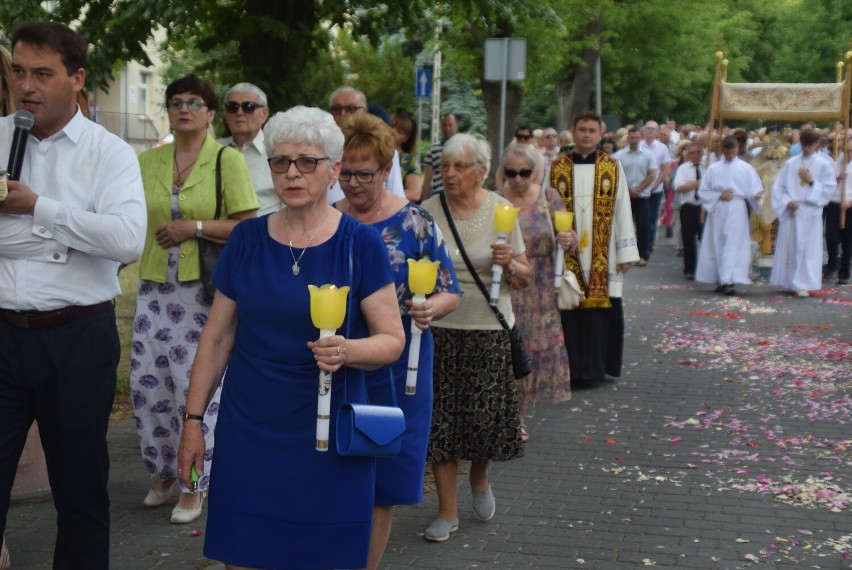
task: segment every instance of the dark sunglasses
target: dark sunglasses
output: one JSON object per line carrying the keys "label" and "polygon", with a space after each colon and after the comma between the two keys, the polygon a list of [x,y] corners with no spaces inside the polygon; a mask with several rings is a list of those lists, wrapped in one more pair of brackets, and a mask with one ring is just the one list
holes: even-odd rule
{"label": "dark sunglasses", "polygon": [[524,134],[516,134],[515,137],[519,140],[529,140],[533,138],[533,135],[529,134],[530,135]]}
{"label": "dark sunglasses", "polygon": [[514,178],[519,175],[525,179],[529,178],[532,175],[533,171],[532,169],[523,169],[519,171],[512,169],[505,168],[504,171],[505,176],[509,179]]}
{"label": "dark sunglasses", "polygon": [[251,102],[244,102],[240,103],[236,102],[226,102],[224,105],[225,110],[230,113],[235,114],[241,107],[244,113],[249,114],[253,113],[256,109],[265,107],[266,106]]}

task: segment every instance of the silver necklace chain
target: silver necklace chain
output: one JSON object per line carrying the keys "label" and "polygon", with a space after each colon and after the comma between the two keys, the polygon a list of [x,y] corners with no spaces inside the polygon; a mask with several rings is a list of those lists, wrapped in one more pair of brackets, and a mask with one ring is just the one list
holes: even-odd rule
{"label": "silver necklace chain", "polygon": [[[288,247],[294,262],[291,268],[291,270],[294,276],[298,276],[300,272],[299,263],[321,227],[324,223],[328,215],[328,209],[322,219],[311,234],[306,244],[297,259],[293,251],[293,240],[288,240]],[[285,213],[284,230],[286,231],[289,212]]]}

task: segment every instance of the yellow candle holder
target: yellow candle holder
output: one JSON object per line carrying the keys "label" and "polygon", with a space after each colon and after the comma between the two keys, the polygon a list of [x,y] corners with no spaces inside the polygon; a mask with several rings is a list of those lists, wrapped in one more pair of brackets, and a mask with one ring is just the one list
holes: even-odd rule
{"label": "yellow candle holder", "polygon": [[437,273],[440,261],[431,261],[427,258],[418,260],[410,259],[407,260],[409,270],[408,279],[409,288],[414,295],[430,295],[434,290],[437,279]]}
{"label": "yellow candle holder", "polygon": [[557,232],[566,232],[570,231],[573,224],[573,219],[574,215],[573,212],[561,211],[556,211],[554,214],[554,226]]}
{"label": "yellow candle holder", "polygon": [[335,330],[343,324],[346,312],[346,301],[350,288],[346,286],[339,288],[331,284],[327,284],[320,287],[313,285],[308,285],[310,296],[310,309],[312,322],[316,328],[323,330]]}
{"label": "yellow candle holder", "polygon": [[494,227],[498,234],[507,234],[513,230],[515,225],[520,208],[499,204],[495,207],[494,218]]}

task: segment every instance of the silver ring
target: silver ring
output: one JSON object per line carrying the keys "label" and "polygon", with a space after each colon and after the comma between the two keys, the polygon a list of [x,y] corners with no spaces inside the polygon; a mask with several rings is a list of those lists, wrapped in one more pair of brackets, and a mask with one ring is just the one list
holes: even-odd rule
{"label": "silver ring", "polygon": [[336,348],[337,350],[337,356],[340,356],[341,353],[340,346],[339,344]]}

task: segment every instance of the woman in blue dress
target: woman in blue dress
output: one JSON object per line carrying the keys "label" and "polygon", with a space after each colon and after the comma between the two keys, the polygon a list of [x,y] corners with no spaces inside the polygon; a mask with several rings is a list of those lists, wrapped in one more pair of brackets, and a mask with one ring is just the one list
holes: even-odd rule
{"label": "woman in blue dress", "polygon": [[[395,141],[386,124],[372,115],[356,114],[341,123],[345,139],[342,163],[339,179],[346,198],[336,204],[338,208],[361,222],[377,229],[384,241],[391,264],[396,288],[396,295],[406,337],[406,347],[402,355],[392,366],[382,368],[368,374],[370,402],[390,405],[392,378],[397,402],[405,413],[406,429],[400,454],[394,458],[377,458],[376,495],[368,569],[377,568],[389,538],[394,505],[417,504],[423,500],[423,485],[432,409],[433,340],[429,323],[441,318],[459,306],[461,292],[445,242],[430,213],[401,197],[390,192],[385,186],[390,173]],[[424,259],[440,262],[435,290],[423,304],[413,305],[408,283],[408,259]],[[412,319],[422,331],[417,385],[415,395],[405,394],[405,388]]]}
{"label": "woman in blue dress", "polygon": [[[178,456],[179,478],[189,485],[191,465],[202,471],[205,444],[195,414],[201,413],[224,372],[225,378],[216,433],[216,449],[210,477],[209,510],[204,555],[224,562],[227,568],[353,568],[366,566],[375,486],[374,459],[339,456],[334,440],[335,414],[331,413],[331,441],[325,453],[314,449],[319,370],[333,372],[331,410],[337,410],[344,401],[366,402],[365,372],[398,360],[405,342],[395,298],[393,278],[384,245],[374,229],[360,224],[327,204],[326,192],[338,177],[344,137],[329,114],[316,108],[296,107],[271,119],[263,131],[275,189],[286,209],[236,226],[220,258],[213,278],[218,290],[194,362],[186,404],[185,427]],[[338,333],[320,340],[310,318],[309,284],[351,286],[346,320]]]}

